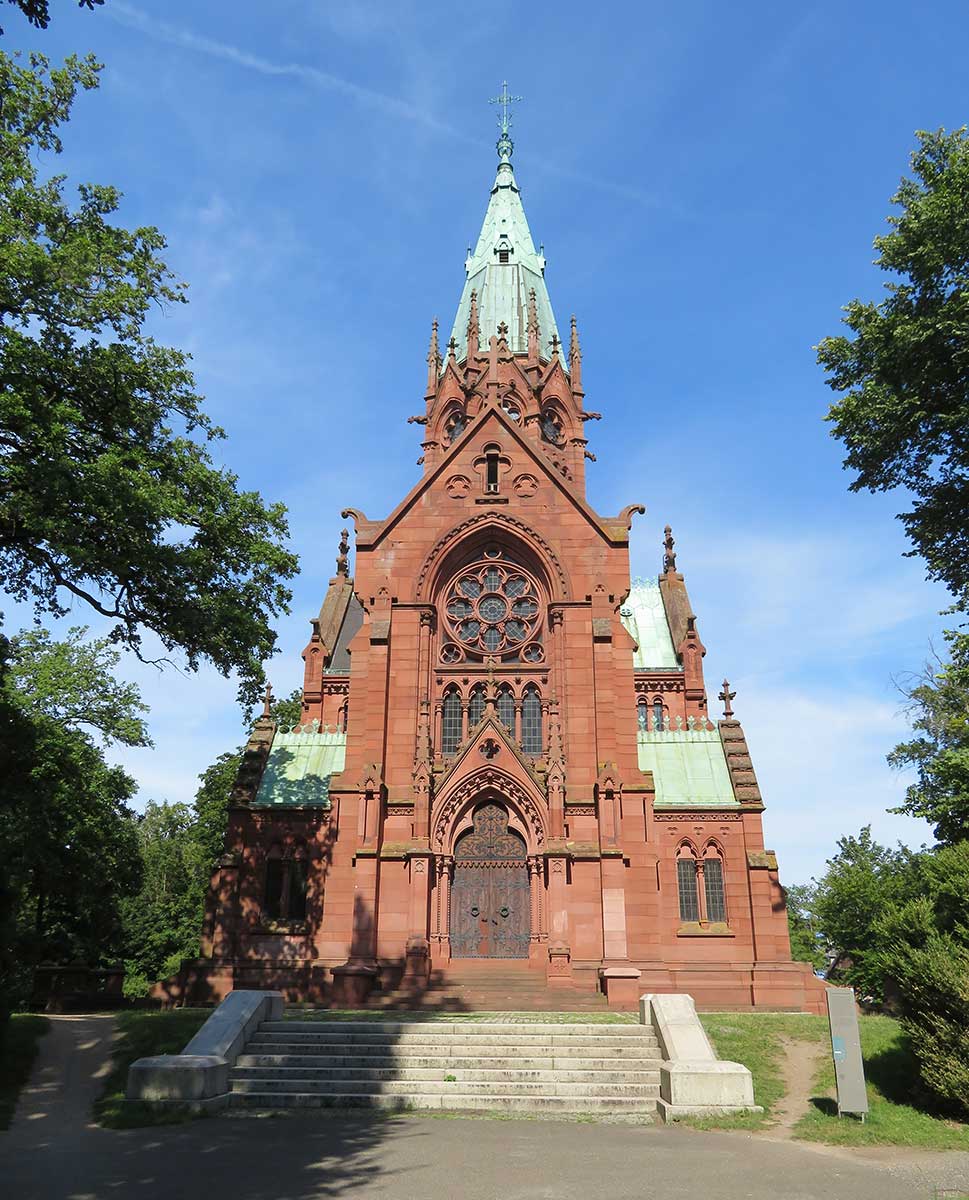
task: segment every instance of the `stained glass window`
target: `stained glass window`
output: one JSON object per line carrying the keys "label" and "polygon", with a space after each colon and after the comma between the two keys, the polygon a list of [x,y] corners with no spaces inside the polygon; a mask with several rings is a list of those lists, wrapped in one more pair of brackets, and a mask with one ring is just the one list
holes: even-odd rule
{"label": "stained glass window", "polygon": [[284,865],[280,857],[271,857],[266,861],[264,903],[265,915],[271,919],[279,919],[282,914],[282,902],[284,875]]}
{"label": "stained glass window", "polygon": [[483,718],[484,712],[485,699],[483,687],[478,686],[473,689],[470,696],[468,711],[469,728],[473,727]]}
{"label": "stained glass window", "polygon": [[541,702],[537,688],[533,685],[529,685],[525,690],[522,705],[521,732],[521,739],[522,749],[529,754],[541,754],[543,747]]}
{"label": "stained glass window", "polygon": [[506,686],[500,689],[497,702],[498,717],[511,736],[515,737],[515,708],[514,699],[510,689]]}
{"label": "stained glass window", "polygon": [[685,923],[695,923],[699,921],[699,907],[697,885],[696,861],[691,857],[682,857],[677,860],[677,876],[680,916],[681,921]]}
{"label": "stained glass window", "polygon": [[289,878],[288,917],[292,920],[304,920],[306,916],[307,884],[307,864],[305,858],[297,858],[290,863]]}
{"label": "stained glass window", "polygon": [[447,755],[453,754],[461,740],[463,710],[460,696],[456,691],[452,690],[445,695],[442,708],[442,754]]}
{"label": "stained glass window", "polygon": [[[487,547],[482,561],[464,569],[448,588],[443,599],[443,612],[451,634],[443,640],[441,654],[444,662],[454,662],[463,657],[471,658],[494,654],[511,661],[540,662],[543,657],[540,628],[541,616],[540,593],[536,582],[519,568],[503,561],[500,547]],[[463,654],[455,643],[464,648]]]}
{"label": "stained glass window", "polygon": [[706,913],[708,921],[721,923],[726,921],[725,893],[722,861],[716,854],[704,859],[703,870],[706,907]]}

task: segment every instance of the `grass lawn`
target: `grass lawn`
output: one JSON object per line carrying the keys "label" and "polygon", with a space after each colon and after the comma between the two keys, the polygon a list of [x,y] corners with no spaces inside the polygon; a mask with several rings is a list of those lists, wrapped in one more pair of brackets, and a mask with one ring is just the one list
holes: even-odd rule
{"label": "grass lawn", "polygon": [[121,1011],[117,1023],[119,1035],[114,1046],[112,1069],[106,1081],[104,1091],[95,1105],[94,1113],[97,1123],[110,1128],[128,1128],[181,1122],[192,1116],[187,1109],[177,1108],[156,1110],[146,1105],[124,1103],[128,1066],[138,1058],[163,1054],[179,1053],[211,1014],[212,1009],[180,1009],[171,1011]]}
{"label": "grass lawn", "polygon": [[935,1116],[920,1104],[917,1070],[899,1022],[884,1016],[860,1017],[860,1031],[870,1110],[864,1123],[854,1116],[837,1117],[834,1067],[829,1055],[825,1055],[816,1078],[811,1108],[795,1127],[795,1137],[844,1145],[865,1145],[888,1144],[924,1148],[969,1150],[969,1125]]}
{"label": "grass lawn", "polygon": [[752,1071],[756,1101],[765,1108],[765,1113],[694,1120],[689,1123],[700,1128],[745,1129],[770,1128],[778,1101],[783,1097],[784,1038],[817,1043],[820,1051],[819,1066],[808,1111],[796,1124],[792,1133],[796,1138],[845,1145],[898,1145],[921,1148],[969,1150],[969,1126],[939,1117],[919,1104],[916,1069],[899,1023],[886,1016],[862,1016],[859,1023],[870,1110],[864,1123],[852,1115],[838,1119],[827,1018],[808,1015],[740,1014],[701,1014],[701,1020],[722,1059],[741,1062]]}
{"label": "grass lawn", "polygon": [[49,1022],[46,1017],[30,1014],[13,1014],[0,1045],[0,1131],[9,1128],[20,1090],[29,1077],[30,1069],[38,1051],[37,1041],[49,1030]]}

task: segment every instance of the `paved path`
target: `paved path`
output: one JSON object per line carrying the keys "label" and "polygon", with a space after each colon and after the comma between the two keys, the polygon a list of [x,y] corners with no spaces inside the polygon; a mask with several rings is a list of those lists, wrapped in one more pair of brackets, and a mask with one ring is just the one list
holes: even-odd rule
{"label": "paved path", "polygon": [[890,1165],[859,1156],[736,1134],[710,1134],[672,1128],[548,1121],[311,1115],[284,1118],[218,1117],[179,1126],[117,1132],[92,1127],[85,1106],[99,1089],[87,1071],[104,1071],[112,1028],[109,1018],[55,1018],[31,1085],[8,1135],[0,1134],[0,1195],[18,1200],[282,1200],[328,1200],[332,1198],[414,1200],[681,1200],[710,1196],[728,1200],[931,1200],[935,1188],[969,1188],[969,1154],[919,1155]]}
{"label": "paved path", "polygon": [[91,1106],[102,1090],[104,1077],[110,1069],[111,1050],[115,1034],[115,1021],[112,1015],[50,1015],[50,1031],[38,1043],[39,1052],[29,1082],[23,1089],[8,1134],[0,1134],[0,1145],[7,1151],[23,1144],[35,1150],[55,1143],[74,1142],[91,1128]]}

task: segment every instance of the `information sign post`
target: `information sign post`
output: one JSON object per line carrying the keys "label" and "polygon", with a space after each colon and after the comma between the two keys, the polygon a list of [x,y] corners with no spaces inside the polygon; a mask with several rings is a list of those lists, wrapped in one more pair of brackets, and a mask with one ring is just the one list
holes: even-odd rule
{"label": "information sign post", "polygon": [[826,994],[832,1050],[837,1086],[838,1117],[846,1112],[858,1114],[864,1120],[869,1108],[866,1090],[854,990],[850,988],[828,988]]}

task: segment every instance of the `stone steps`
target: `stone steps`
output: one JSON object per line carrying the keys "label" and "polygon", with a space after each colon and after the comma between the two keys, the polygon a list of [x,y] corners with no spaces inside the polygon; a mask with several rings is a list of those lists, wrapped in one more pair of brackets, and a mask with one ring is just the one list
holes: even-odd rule
{"label": "stone steps", "polygon": [[231,1103],[237,1107],[270,1108],[314,1107],[429,1108],[523,1112],[622,1114],[647,1119],[655,1112],[659,1091],[660,1054],[653,1031],[643,1026],[544,1022],[466,1022],[443,1020],[361,1021],[287,1020],[264,1023],[239,1057],[231,1073]]}
{"label": "stone steps", "polygon": [[[556,1081],[567,1083],[584,1083],[594,1078],[595,1083],[653,1083],[659,1077],[656,1065],[647,1059],[635,1069],[613,1070],[613,1062],[600,1067],[603,1060],[593,1060],[590,1065],[576,1069],[575,1060],[537,1060],[547,1064],[540,1067],[499,1067],[461,1066],[460,1061],[441,1057],[432,1066],[374,1065],[353,1063],[352,1077],[376,1081],[406,1080],[425,1081],[439,1081],[448,1073],[459,1081],[497,1083],[520,1081],[542,1083]],[[318,1060],[282,1055],[244,1055],[237,1059],[235,1077],[242,1079],[259,1078],[270,1074],[277,1078],[347,1078],[346,1065],[338,1064],[321,1067],[317,1065]],[[568,1066],[555,1066],[556,1061],[568,1062]],[[476,1063],[482,1060],[467,1060]]]}
{"label": "stone steps", "polygon": [[332,1093],[328,1094],[291,1092],[287,1093],[261,1092],[244,1093],[233,1090],[230,1103],[235,1108],[276,1109],[298,1107],[331,1108],[364,1108],[403,1111],[414,1109],[435,1109],[516,1112],[531,1114],[553,1113],[560,1114],[592,1113],[604,1116],[624,1115],[650,1121],[656,1110],[656,1101],[651,1099],[614,1097],[599,1099],[585,1099],[577,1097],[519,1096],[495,1093],[487,1097],[473,1096],[455,1092],[445,1095],[430,1095],[419,1092],[397,1096],[350,1093]]}

